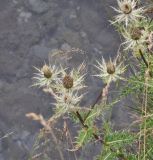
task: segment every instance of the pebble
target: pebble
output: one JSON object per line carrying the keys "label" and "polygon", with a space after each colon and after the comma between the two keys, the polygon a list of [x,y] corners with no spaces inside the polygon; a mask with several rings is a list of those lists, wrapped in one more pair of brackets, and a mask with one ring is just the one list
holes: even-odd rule
{"label": "pebble", "polygon": [[21,138],[22,140],[26,140],[27,138],[30,134],[31,133],[25,130],[21,133]]}
{"label": "pebble", "polygon": [[22,11],[21,13],[20,11],[19,18],[18,19],[19,23],[24,22],[29,22],[27,21],[31,18],[32,14],[29,12]]}
{"label": "pebble", "polygon": [[79,31],[81,27],[81,24],[78,17],[77,16],[75,12],[73,12],[67,17],[66,18],[66,25],[67,27],[72,29],[76,31]]}
{"label": "pebble", "polygon": [[82,38],[86,38],[87,36],[86,32],[82,31],[81,30],[80,35]]}
{"label": "pebble", "polygon": [[50,50],[51,49],[43,45],[35,45],[31,47],[33,48],[30,49],[30,52],[31,54],[36,56],[37,57],[42,59],[42,60],[47,58],[48,56],[48,54]]}
{"label": "pebble", "polygon": [[64,43],[63,45],[62,43],[61,50],[66,51],[70,51],[71,50],[71,46],[67,43]]}
{"label": "pebble", "polygon": [[44,13],[44,12],[48,11],[49,7],[48,3],[42,0],[29,0],[29,6],[31,10],[32,11],[38,14]]}

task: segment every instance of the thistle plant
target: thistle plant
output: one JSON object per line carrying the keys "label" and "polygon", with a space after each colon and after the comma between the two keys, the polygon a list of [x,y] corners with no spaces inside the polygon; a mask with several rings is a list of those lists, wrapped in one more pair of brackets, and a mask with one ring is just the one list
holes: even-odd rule
{"label": "thistle plant", "polygon": [[123,30],[122,34],[125,40],[126,41],[121,44],[124,46],[124,50],[137,50],[135,49],[139,50],[140,49],[144,51],[145,52],[147,48],[147,45],[146,45],[148,41],[149,33],[150,35],[148,23],[147,24],[146,20],[141,20],[141,22],[138,22],[134,24],[129,24],[131,25],[127,28],[124,28],[124,32]]}
{"label": "thistle plant", "polygon": [[102,61],[100,62],[97,61],[97,64],[99,64],[94,66],[99,70],[99,74],[95,75],[96,76],[102,79],[104,83],[105,82],[107,84],[111,83],[113,80],[114,82],[119,79],[123,79],[123,77],[122,76],[125,71],[125,68],[127,67],[123,66],[123,63],[122,62],[118,64],[117,63],[117,58],[112,61],[111,59],[107,62],[105,61],[103,57],[102,56]]}
{"label": "thistle plant", "polygon": [[37,74],[36,72],[35,75],[33,78],[34,82],[33,86],[43,87],[52,88],[56,87],[56,84],[59,80],[59,75],[61,72],[61,70],[59,69],[54,65],[51,66],[50,64],[48,65],[44,64],[40,69],[36,67],[33,67],[37,70]]}
{"label": "thistle plant", "polygon": [[139,19],[144,17],[143,15],[144,9],[142,8],[143,7],[137,8],[137,1],[133,0],[117,0],[118,5],[118,9],[113,7],[112,8],[119,14],[115,16],[115,20],[111,22],[113,23],[111,24],[116,23],[122,23],[127,27],[129,23],[134,21],[137,22],[138,20]]}
{"label": "thistle plant", "polygon": [[[54,114],[49,117],[51,118],[45,119],[42,115],[38,115],[35,113],[29,113],[25,116],[42,124],[44,133],[45,134],[50,132],[56,144],[61,159],[63,160],[64,155],[58,145],[56,136],[54,133],[55,126],[60,120],[66,116],[73,122],[74,126],[78,126],[77,135],[74,139],[71,136],[67,125],[64,120],[64,132],[67,137],[68,134],[71,142],[71,148],[66,148],[70,151],[74,152],[83,148],[87,145],[92,142],[101,144],[101,150],[97,156],[92,159],[97,160],[153,160],[153,155],[153,98],[153,56],[152,52],[153,44],[153,22],[146,13],[144,7],[140,6],[137,0],[117,0],[118,8],[112,8],[118,13],[111,22],[119,32],[123,39],[122,46],[113,61],[110,57],[108,61],[103,58],[94,65],[97,71],[97,75],[90,75],[95,78],[99,78],[103,82],[104,86],[95,100],[90,106],[82,106],[80,105],[86,93],[85,88],[89,87],[85,85],[86,73],[81,72],[84,64],[80,64],[77,68],[65,68],[65,66],[58,66],[54,64],[45,65],[40,69],[36,68],[37,72],[34,77],[34,82],[33,86],[38,86],[48,91],[55,100],[54,104]],[[119,130],[115,129],[111,121],[112,108],[121,100],[131,96],[134,97],[133,105],[136,107],[129,106],[133,109],[131,114],[134,118],[132,122]],[[112,83],[118,84],[115,88],[119,90],[119,94],[114,95],[115,98],[110,98],[110,90],[112,90]],[[76,153],[74,158],[77,159]],[[123,83],[116,83],[120,81]]]}

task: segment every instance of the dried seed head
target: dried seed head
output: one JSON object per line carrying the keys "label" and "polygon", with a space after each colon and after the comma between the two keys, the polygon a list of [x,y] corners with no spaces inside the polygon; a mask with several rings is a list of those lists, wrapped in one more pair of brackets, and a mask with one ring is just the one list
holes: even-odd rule
{"label": "dried seed head", "polygon": [[107,68],[107,73],[110,74],[114,74],[115,72],[115,66],[111,61],[106,64]]}
{"label": "dried seed head", "polygon": [[51,78],[52,74],[51,70],[50,69],[48,65],[47,67],[46,63],[42,68],[41,70],[46,78]]}
{"label": "dried seed head", "polygon": [[131,31],[131,38],[134,40],[139,40],[141,37],[142,33],[140,28],[138,27],[134,28],[132,28]]}
{"label": "dried seed head", "polygon": [[67,75],[65,75],[65,77],[63,79],[63,86],[67,89],[69,89],[73,87],[73,78],[71,76]]}
{"label": "dried seed head", "polygon": [[128,14],[132,12],[132,8],[130,4],[126,3],[125,3],[121,6],[121,10],[122,10],[124,14]]}

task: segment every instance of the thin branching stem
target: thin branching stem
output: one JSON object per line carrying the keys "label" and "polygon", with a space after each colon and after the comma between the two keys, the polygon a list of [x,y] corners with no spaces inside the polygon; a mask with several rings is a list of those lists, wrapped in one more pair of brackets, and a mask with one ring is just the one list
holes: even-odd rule
{"label": "thin branching stem", "polygon": [[139,52],[142,59],[147,68],[149,67],[147,66],[149,66],[147,61],[142,52],[140,48],[139,51]]}

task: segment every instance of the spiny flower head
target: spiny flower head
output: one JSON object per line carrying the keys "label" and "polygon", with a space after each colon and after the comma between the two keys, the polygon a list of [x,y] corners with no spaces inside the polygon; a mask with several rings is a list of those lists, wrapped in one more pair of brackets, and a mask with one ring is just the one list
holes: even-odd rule
{"label": "spiny flower head", "polygon": [[54,65],[50,66],[52,65],[46,65],[46,64],[41,68],[40,69],[36,67],[34,68],[38,71],[33,78],[34,79],[34,83],[33,86],[45,87],[50,88],[55,87],[56,83],[58,83],[58,82],[60,79],[59,74],[60,76],[61,71],[62,70],[60,70]]}
{"label": "spiny flower head", "polygon": [[132,6],[128,3],[124,2],[126,3],[124,3],[121,5],[120,6],[121,11],[125,14],[130,14],[132,11]]}
{"label": "spiny flower head", "polygon": [[84,80],[85,74],[82,74],[80,70],[81,65],[77,68],[79,69],[73,69],[70,71],[69,71],[65,69],[61,69],[61,79],[58,84],[59,87],[58,88],[59,91],[64,90],[78,91],[79,90],[85,87],[84,82]]}
{"label": "spiny flower head", "polygon": [[72,108],[79,104],[79,103],[81,100],[83,96],[83,94],[79,95],[77,91],[76,92],[70,91],[64,91],[66,92],[62,92],[58,94],[55,94],[54,97],[56,101],[56,106],[59,107],[63,107],[69,109],[70,107]]}
{"label": "spiny flower head", "polygon": [[110,74],[114,74],[115,72],[115,65],[110,61],[106,64],[107,68],[107,73]]}
{"label": "spiny flower head", "polygon": [[97,64],[99,64],[94,66],[99,70],[99,74],[98,75],[94,75],[101,78],[104,82],[108,84],[113,81],[115,82],[115,81],[119,79],[124,79],[121,76],[121,74],[123,74],[125,70],[126,67],[123,66],[122,63],[121,63],[117,65],[117,60],[116,58],[113,62],[111,59],[107,62],[105,61],[103,57],[102,56],[102,60],[101,62],[97,61]]}
{"label": "spiny flower head", "polygon": [[83,96],[84,95],[79,92],[85,87],[84,82],[84,73],[82,76],[81,71],[79,66],[77,70],[73,69],[70,71],[62,69],[61,74],[61,78],[57,86],[58,86],[55,94],[54,93],[54,97],[56,101],[56,105],[58,106],[73,107],[77,105],[80,101]]}
{"label": "spiny flower head", "polygon": [[136,28],[132,28],[131,33],[131,38],[134,40],[139,40],[141,38],[142,34],[142,32],[140,28],[138,27],[134,27]]}
{"label": "spiny flower head", "polygon": [[111,23],[113,24],[114,23],[123,23],[121,22],[125,23],[126,28],[127,27],[129,23],[129,22],[133,21],[137,21],[139,17],[140,18],[143,18],[142,13],[143,15],[144,9],[142,8],[136,8],[137,4],[138,3],[134,0],[117,0],[118,4],[118,7],[120,8],[117,9],[113,7],[112,8],[118,13],[120,13],[116,16],[115,17],[115,21]]}
{"label": "spiny flower head", "polygon": [[63,79],[63,84],[64,88],[69,89],[73,87],[73,78],[71,76],[67,75],[65,75]]}
{"label": "spiny flower head", "polygon": [[52,72],[50,68],[50,67],[45,64],[42,68],[43,69],[41,69],[44,74],[44,77],[49,78],[51,78],[52,74]]}
{"label": "spiny flower head", "polygon": [[137,25],[133,27],[129,27],[129,29],[124,29],[124,33],[122,34],[125,39],[125,40],[126,41],[121,44],[125,46],[125,49],[124,50],[132,49],[134,50],[136,48],[141,48],[138,46],[142,46],[141,47],[146,45],[147,39],[147,38],[149,34],[147,27],[138,27]]}

